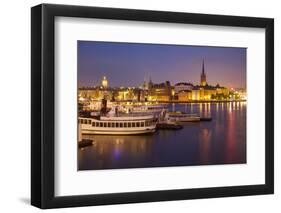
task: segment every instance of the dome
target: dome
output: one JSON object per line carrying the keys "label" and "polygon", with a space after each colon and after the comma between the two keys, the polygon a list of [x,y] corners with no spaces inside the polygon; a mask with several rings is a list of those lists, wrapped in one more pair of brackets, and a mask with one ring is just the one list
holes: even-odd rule
{"label": "dome", "polygon": [[102,86],[105,88],[109,87],[108,86],[108,79],[107,81],[106,76],[104,76],[102,82]]}

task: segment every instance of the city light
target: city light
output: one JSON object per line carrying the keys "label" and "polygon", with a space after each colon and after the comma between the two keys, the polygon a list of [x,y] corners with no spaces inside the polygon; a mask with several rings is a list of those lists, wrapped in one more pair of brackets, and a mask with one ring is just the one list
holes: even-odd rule
{"label": "city light", "polygon": [[246,90],[241,88],[237,89],[232,87],[228,88],[220,85],[220,84],[213,85],[209,85],[207,79],[206,67],[203,60],[199,84],[195,84],[188,82],[182,82],[171,85],[170,80],[162,83],[153,83],[151,79],[147,82],[145,81],[142,86],[136,87],[125,87],[123,86],[111,88],[108,80],[105,75],[102,80],[100,85],[95,87],[83,87],[79,88],[79,101],[84,102],[88,100],[93,101],[99,101],[105,98],[108,100],[115,101],[144,102],[150,101],[171,102],[183,102],[206,101],[243,101],[247,100]]}

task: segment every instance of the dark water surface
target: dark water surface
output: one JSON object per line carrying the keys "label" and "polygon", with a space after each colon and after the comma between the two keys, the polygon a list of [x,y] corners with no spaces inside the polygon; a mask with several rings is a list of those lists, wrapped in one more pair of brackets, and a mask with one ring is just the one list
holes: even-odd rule
{"label": "dark water surface", "polygon": [[192,122],[184,123],[184,128],[180,130],[159,130],[155,133],[150,135],[128,136],[83,135],[83,138],[89,138],[94,140],[94,145],[78,150],[78,170],[112,169],[125,168],[159,167],[172,166],[203,165],[222,164],[237,164],[246,163],[246,102],[233,102],[231,103],[211,103],[189,104],[173,104],[169,105],[169,110],[184,111],[190,113],[196,113],[205,116],[212,116],[212,121],[206,122]]}

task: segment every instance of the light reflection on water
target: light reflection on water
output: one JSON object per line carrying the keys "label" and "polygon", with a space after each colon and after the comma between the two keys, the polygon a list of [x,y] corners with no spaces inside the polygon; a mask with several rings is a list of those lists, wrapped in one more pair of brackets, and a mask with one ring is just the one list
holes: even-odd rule
{"label": "light reflection on water", "polygon": [[185,123],[183,129],[175,131],[171,130],[160,130],[153,134],[148,135],[126,136],[92,135],[83,135],[83,138],[94,139],[94,145],[78,150],[78,161],[79,170],[105,169],[130,168],[157,167],[170,166],[201,165],[246,163],[246,102],[233,102],[231,103],[211,103],[189,104],[180,104],[170,105],[170,110],[181,111],[189,113],[196,113],[202,116],[212,116],[212,121],[208,122],[197,122]]}

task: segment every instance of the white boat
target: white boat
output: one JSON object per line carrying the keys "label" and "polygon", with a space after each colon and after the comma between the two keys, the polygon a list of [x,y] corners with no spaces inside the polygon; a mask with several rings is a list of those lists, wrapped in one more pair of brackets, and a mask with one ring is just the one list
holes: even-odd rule
{"label": "white boat", "polygon": [[170,119],[174,121],[185,122],[191,122],[200,121],[200,116],[199,116],[195,114],[190,114],[179,112],[169,112],[168,115]]}
{"label": "white boat", "polygon": [[116,109],[112,109],[107,115],[94,118],[87,118],[79,117],[78,120],[79,124],[81,124],[81,128],[82,134],[87,134],[120,135],[129,135],[144,134],[151,133],[155,132],[157,120],[154,115],[140,114],[136,115],[132,114],[121,114],[116,115],[115,110]]}
{"label": "white boat", "polygon": [[135,106],[132,108],[132,112],[140,112],[155,113],[160,113],[163,109],[167,109],[167,106],[163,105],[142,105],[140,106]]}

